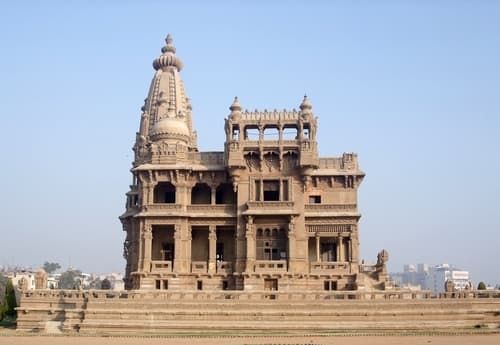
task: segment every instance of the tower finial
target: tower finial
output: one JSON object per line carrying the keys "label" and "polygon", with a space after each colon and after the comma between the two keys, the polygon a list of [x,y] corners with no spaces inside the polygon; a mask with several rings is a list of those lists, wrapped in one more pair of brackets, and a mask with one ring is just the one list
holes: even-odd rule
{"label": "tower finial", "polygon": [[170,33],[168,33],[166,38],[165,40],[167,44],[167,45],[171,45],[173,41],[173,39]]}
{"label": "tower finial", "polygon": [[183,65],[181,60],[175,56],[176,50],[175,46],[172,43],[174,38],[169,33],[165,39],[166,45],[161,49],[162,55],[153,61],[153,66],[156,70],[165,68],[171,66],[176,67],[179,72],[182,69]]}

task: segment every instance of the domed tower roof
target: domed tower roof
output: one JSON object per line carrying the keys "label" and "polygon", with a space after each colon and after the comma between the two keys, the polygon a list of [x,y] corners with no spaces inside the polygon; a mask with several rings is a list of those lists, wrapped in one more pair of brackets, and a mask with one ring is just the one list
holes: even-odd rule
{"label": "domed tower roof", "polygon": [[173,37],[169,34],[165,40],[167,44],[161,49],[162,55],[153,60],[153,66],[156,72],[151,83],[148,95],[144,105],[139,136],[153,142],[171,139],[186,145],[189,151],[197,151],[196,134],[193,128],[192,119],[192,108],[188,97],[185,92],[183,82],[179,72],[183,68],[183,64],[179,57],[175,55],[176,49],[173,45]]}

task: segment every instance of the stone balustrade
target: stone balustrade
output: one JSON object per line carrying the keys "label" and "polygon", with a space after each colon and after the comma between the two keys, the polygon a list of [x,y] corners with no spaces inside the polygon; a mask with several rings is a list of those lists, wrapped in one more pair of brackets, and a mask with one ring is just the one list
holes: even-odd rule
{"label": "stone balustrade", "polygon": [[194,273],[207,273],[208,267],[208,265],[206,261],[192,261],[191,266],[191,272]]}
{"label": "stone balustrade", "polygon": [[259,273],[287,272],[287,264],[286,260],[257,260],[254,265],[254,272]]}
{"label": "stone balustrade", "polygon": [[233,266],[232,262],[220,261],[218,262],[216,267],[217,273],[224,273],[229,274],[233,273]]}
{"label": "stone balustrade", "polygon": [[294,206],[294,201],[250,201],[246,203],[248,211],[256,211],[263,212],[267,211],[276,212],[282,211],[283,212],[289,212],[289,213],[293,212]]}
{"label": "stone balustrade", "polygon": [[166,273],[171,273],[172,271],[172,261],[159,261],[155,260],[157,261],[151,261],[151,272],[156,272],[161,273],[159,272]]}
{"label": "stone balustrade", "polygon": [[235,210],[235,205],[225,204],[214,205],[210,204],[198,204],[196,205],[188,205],[187,207],[187,211],[190,212],[210,213],[211,217],[212,216],[219,214],[226,216],[234,216],[236,211]]}
{"label": "stone balustrade", "polygon": [[305,203],[304,208],[306,212],[340,212],[344,211],[356,212],[357,210],[357,205],[355,204],[306,204]]}
{"label": "stone balustrade", "polygon": [[372,291],[322,291],[318,292],[306,290],[302,292],[272,291],[239,291],[235,290],[215,291],[198,291],[194,290],[178,291],[159,290],[151,291],[131,291],[95,290],[32,290],[21,293],[22,302],[39,299],[68,302],[72,300],[99,299],[118,299],[149,300],[153,299],[170,300],[219,300],[223,299],[240,300],[265,300],[270,293],[274,295],[276,300],[289,301],[324,300],[432,300],[455,299],[500,299],[500,290],[477,290],[449,292],[434,292],[427,290],[396,289],[398,290]]}
{"label": "stone balustrade", "polygon": [[334,272],[336,273],[343,274],[348,274],[350,269],[349,264],[348,262],[312,262],[310,265],[310,272],[313,274],[319,274],[323,273],[330,274]]}
{"label": "stone balustrade", "polygon": [[182,209],[182,205],[180,204],[160,203],[157,203],[153,204],[143,205],[140,210],[145,212],[152,211],[164,211],[168,210],[177,211],[181,211]]}

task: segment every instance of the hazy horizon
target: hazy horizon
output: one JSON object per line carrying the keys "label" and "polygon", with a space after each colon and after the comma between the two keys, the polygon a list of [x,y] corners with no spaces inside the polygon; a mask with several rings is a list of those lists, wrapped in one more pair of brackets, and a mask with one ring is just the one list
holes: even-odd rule
{"label": "hazy horizon", "polygon": [[151,63],[159,54],[167,33],[172,34],[177,51],[185,66],[181,73],[187,94],[191,99],[199,151],[223,151],[224,123],[234,96],[238,96],[243,109],[296,109],[306,93],[319,120],[318,139],[320,157],[341,156],[343,152],[356,152],[366,177],[359,190],[361,259],[374,263],[379,250],[389,250],[389,272],[400,272],[406,263],[452,264],[470,272],[475,285],[481,280],[494,285],[500,283],[496,257],[500,242],[500,182],[495,173],[500,170],[500,3],[486,1],[382,2],[291,2],[284,5],[277,1],[247,3],[219,1],[208,4],[198,1],[164,3],[159,1],[24,2],[0,4],[0,28],[3,32],[0,60],[0,97],[3,134],[0,139],[3,185],[0,264],[43,265],[44,261],[56,261],[64,267],[72,265],[88,272],[123,272],[126,265],[121,253],[125,236],[118,218],[125,210],[125,194],[131,181],[132,148],[139,125],[141,109],[154,73]]}

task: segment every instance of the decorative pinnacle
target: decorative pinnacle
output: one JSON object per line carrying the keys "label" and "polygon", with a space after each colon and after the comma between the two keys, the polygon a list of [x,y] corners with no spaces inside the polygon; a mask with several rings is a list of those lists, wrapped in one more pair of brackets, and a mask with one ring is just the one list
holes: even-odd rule
{"label": "decorative pinnacle", "polygon": [[232,112],[241,111],[241,109],[242,109],[237,96],[236,96],[232,104],[229,108],[231,111]]}
{"label": "decorative pinnacle", "polygon": [[161,50],[164,55],[169,52],[175,54],[176,50],[176,48],[172,45],[173,39],[171,35],[170,36],[170,32],[165,39],[166,45]]}
{"label": "decorative pinnacle", "polygon": [[165,39],[166,45],[161,49],[162,55],[153,61],[153,66],[156,70],[165,68],[171,66],[176,67],[179,72],[182,69],[183,65],[181,60],[175,56],[176,50],[175,46],[173,44],[173,38],[169,33]]}
{"label": "decorative pinnacle", "polygon": [[304,111],[305,110],[307,109],[308,110],[312,109],[312,105],[307,97],[307,95],[304,95],[304,98],[301,104],[300,105],[300,109]]}

